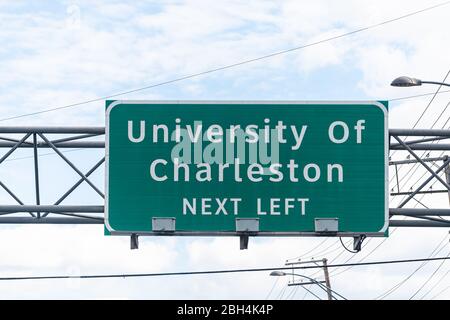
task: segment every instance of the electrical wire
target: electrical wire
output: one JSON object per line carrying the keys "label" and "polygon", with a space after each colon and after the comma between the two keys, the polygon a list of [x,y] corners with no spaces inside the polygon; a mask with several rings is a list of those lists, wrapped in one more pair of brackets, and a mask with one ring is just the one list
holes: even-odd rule
{"label": "electrical wire", "polygon": [[284,294],[288,287],[286,284],[281,290],[279,294],[277,296],[275,300],[281,300]]}
{"label": "electrical wire", "polygon": [[[365,259],[381,246],[388,238],[386,238],[380,243],[364,257],[363,258],[359,260],[359,262],[363,261]],[[437,118],[433,124],[433,128],[445,112],[450,104],[450,102],[449,102]],[[351,266],[346,269],[333,275],[334,276],[336,276],[343,273],[347,271],[351,268]],[[433,95],[433,97],[427,107],[429,107],[429,106],[436,95],[438,91],[436,91]],[[342,239],[340,239],[341,243],[347,251],[351,251],[342,243]],[[350,258],[345,261],[346,264],[349,261],[355,257],[351,256]],[[443,126],[443,128],[444,128],[450,119],[449,117]],[[333,259],[333,261],[337,259],[344,251],[343,252]],[[450,69],[445,78],[446,79],[450,72]],[[395,228],[392,232],[391,234],[395,232],[397,228]],[[369,239],[366,243],[367,244],[371,240],[373,239]],[[420,121],[419,119],[415,122],[417,123]],[[436,182],[429,187],[431,188]],[[440,155],[442,156],[445,152],[444,152]],[[422,199],[425,195],[425,193],[422,197]],[[420,180],[424,175],[419,179],[420,182]],[[413,172],[412,176],[415,172]],[[332,276],[330,273],[330,277]]]}
{"label": "electrical wire", "polygon": [[[377,244],[374,248],[358,261],[358,264],[366,259],[371,255],[379,248],[389,239],[391,239],[392,235],[399,229],[397,228],[393,228],[390,232],[390,236],[389,238],[387,237]],[[352,268],[354,267],[352,266],[349,267],[343,270],[339,271],[336,269],[331,272],[330,273],[330,278],[332,278],[341,275],[341,274],[346,272]],[[367,246],[373,238],[369,238],[363,245]],[[357,255],[355,254],[345,261],[343,262],[347,263]],[[423,194],[420,199],[421,201],[426,195],[427,194]],[[404,220],[408,217],[404,217],[403,220]],[[416,208],[417,204],[413,206]],[[432,186],[436,183],[435,181]]]}
{"label": "electrical wire", "polygon": [[[387,100],[390,102],[394,102],[402,100],[412,99],[422,97],[433,95],[437,94],[434,92],[430,92],[428,93],[420,94],[408,96],[398,97],[399,98],[394,98]],[[443,91],[439,91],[438,94],[449,93],[450,91],[450,90],[441,90]]]}
{"label": "electrical wire", "polygon": [[[310,257],[312,258],[310,259],[314,259],[314,256],[316,257],[321,256],[326,256],[334,252],[335,252],[340,249],[339,242],[336,238],[335,240],[336,241],[324,249],[314,254],[316,255]],[[334,248],[332,247],[336,247],[336,248],[329,250],[330,248]]]}
{"label": "electrical wire", "polygon": [[339,237],[340,242],[343,248],[347,251],[353,254],[355,254],[359,252],[360,251],[355,251],[348,249],[344,243],[343,242],[341,237]]}
{"label": "electrical wire", "polygon": [[[410,300],[411,300],[427,285],[441,268],[443,265],[445,261],[446,260],[442,260],[441,262],[435,270],[429,277],[415,292],[409,299]],[[450,251],[448,255],[447,253],[447,257],[449,257],[450,255]]]}
{"label": "electrical wire", "polygon": [[18,115],[0,119],[0,121],[4,121],[16,119],[24,117],[46,113],[78,106],[91,103],[105,100],[162,86],[213,73],[255,62],[307,48],[356,34],[394,22],[431,10],[450,4],[450,1],[446,1],[435,5],[418,10],[390,19],[374,24],[363,27],[334,36],[306,44],[257,57],[203,71],[187,75],[161,82],[117,93],[91,99],[79,102],[61,106],[42,110],[30,113]]}
{"label": "electrical wire", "polygon": [[[379,248],[382,244],[386,242],[389,238],[386,237],[383,241],[382,241],[374,248],[371,251],[358,261],[358,262],[362,262],[363,261]],[[333,273],[336,270],[332,270],[330,273],[330,278],[337,276],[351,269],[353,267],[351,266],[339,272]],[[356,257],[359,252],[355,252],[355,254],[354,254],[347,259],[344,263],[347,263],[355,257]],[[362,246],[363,248],[367,246],[373,239],[374,238],[371,238],[364,242]],[[394,229],[390,232],[390,236],[396,232],[397,228],[392,228]],[[422,195],[422,199],[424,196],[426,195]],[[341,244],[343,244],[341,238]],[[332,260],[334,261],[337,257]]]}
{"label": "electrical wire", "polygon": [[[382,299],[384,299],[394,292],[410,279],[416,273],[425,266],[428,261],[424,261],[424,262],[420,264],[417,268],[404,279],[383,293],[375,298],[375,300]],[[431,253],[428,258],[431,258],[436,255],[444,248],[445,248],[445,244],[439,251],[438,249],[447,238],[448,237],[446,234],[445,236],[439,243]]]}
{"label": "electrical wire", "polygon": [[298,259],[300,259],[306,256],[318,248],[326,242],[330,238],[326,238],[314,247],[308,251],[303,254],[293,258],[288,258],[287,261]]}
{"label": "electrical wire", "polygon": [[302,286],[305,291],[306,291],[304,296],[302,300],[304,300],[308,294],[308,293],[312,295],[318,299],[319,300],[323,300],[311,290],[312,285],[310,285],[309,288],[307,288],[304,286]]}
{"label": "electrical wire", "polygon": [[[386,242],[389,238],[386,238],[382,241],[365,256],[358,261],[358,262],[362,262],[363,261],[369,256],[375,252],[380,246]],[[336,276],[337,276],[347,271],[353,267],[351,266],[341,271],[334,274],[333,273],[334,269],[330,274],[330,278]],[[353,259],[356,255],[357,254],[353,255],[344,262],[345,263],[349,262],[352,258]],[[398,228],[394,228],[390,233],[391,235],[395,233],[397,229]],[[366,245],[374,238],[370,238],[372,239],[367,240],[365,244]],[[423,194],[420,200],[422,200],[425,196],[425,194]],[[433,187],[436,182],[436,181],[429,187]],[[335,261],[337,257],[336,258],[332,260]],[[416,204],[414,207],[418,206]],[[442,156],[443,152],[441,155]],[[342,240],[341,243],[342,245]]]}
{"label": "electrical wire", "polygon": [[294,300],[293,299],[297,293],[298,289],[298,286],[297,286],[294,291],[291,297],[290,296],[290,300]]}
{"label": "electrical wire", "polygon": [[[415,128],[423,117],[426,112],[429,108],[437,95],[440,91],[443,85],[439,85],[437,89],[428,103],[426,107],[418,118],[413,126],[413,130]],[[414,170],[411,176],[410,177],[416,172],[419,167],[417,163],[412,166],[404,176],[398,182],[399,185],[405,177],[413,170]],[[445,111],[448,107],[448,103],[431,127],[433,129],[435,125],[442,116]],[[445,82],[450,74],[450,68],[442,81],[443,82]],[[390,155],[391,158],[397,151],[398,150],[394,150]],[[402,165],[401,163],[397,168],[398,172],[401,169]],[[426,154],[426,151],[422,153],[421,158]],[[407,135],[404,139],[405,143],[408,137]],[[393,176],[394,177],[390,180],[390,184],[392,182],[395,176]],[[410,180],[408,179],[405,183],[404,186]],[[435,142],[434,140],[432,143]]]}
{"label": "electrical wire", "polygon": [[[68,275],[42,276],[28,276],[0,277],[0,281],[38,280],[48,280],[71,279],[91,279],[114,278],[126,278],[149,277],[178,276],[206,275],[213,274],[249,273],[250,272],[263,272],[280,270],[304,270],[322,268],[324,266],[316,265],[312,265],[308,266],[273,267],[258,268],[238,269],[211,270],[197,271],[165,272],[157,273],[114,274],[79,275],[78,276]],[[426,258],[421,258],[397,260],[388,260],[359,263],[341,264],[329,264],[327,268],[336,268],[348,266],[361,266],[384,265],[406,263],[427,262],[431,261],[448,260],[450,259],[450,257],[430,257]]]}
{"label": "electrical wire", "polygon": [[[412,171],[412,173],[407,180],[403,185],[403,187],[405,186],[410,179],[420,167],[420,163],[415,163],[408,171],[398,182],[400,184],[407,175]],[[418,120],[416,122],[413,127],[413,129],[415,128],[422,118],[424,114],[434,100],[442,85],[440,85],[435,93],[432,97],[427,106],[420,116]],[[432,130],[444,113],[447,109],[450,103],[450,101],[449,101],[441,113],[437,118],[431,127]],[[445,82],[448,77],[450,74],[450,68],[447,73],[442,82]],[[427,152],[428,151],[424,151],[420,157],[421,159]],[[441,129],[444,129],[448,121],[448,118],[446,122]],[[390,155],[391,157],[395,154],[397,150],[393,150],[395,151]],[[398,170],[400,170],[402,166],[402,164],[398,165]],[[404,141],[406,141],[408,137],[407,135],[404,139]],[[393,177],[390,181],[390,184],[391,183],[394,177],[393,175]],[[436,141],[431,142],[435,144]]]}
{"label": "electrical wire", "polygon": [[301,300],[305,300],[307,295],[310,293],[310,290],[312,286],[312,284],[308,285],[308,287],[307,289],[305,285],[304,287],[305,291],[306,291],[304,295]]}
{"label": "electrical wire", "polygon": [[[436,96],[442,87],[442,85],[439,85],[436,91],[429,102],[426,107],[421,114],[413,126],[414,129],[418,124],[429,108],[436,97]],[[450,69],[449,69],[444,78],[442,82],[445,82],[450,74]]]}
{"label": "electrical wire", "polygon": [[[345,269],[339,272],[338,273],[338,269],[332,270],[332,272],[330,272],[330,278],[331,278],[347,271],[353,267],[349,267]],[[348,259],[343,262],[346,263],[347,263],[355,257],[357,256],[357,253],[356,253],[352,255],[348,258]],[[372,239],[373,238],[369,239],[364,243],[363,242],[363,247],[367,246],[370,242]],[[357,262],[361,262],[371,254],[372,252],[371,252]],[[385,241],[389,238],[386,238],[382,241]],[[359,254],[362,250],[359,252],[358,252]]]}
{"label": "electrical wire", "polygon": [[274,282],[274,283],[271,289],[267,295],[266,294],[265,300],[267,300],[273,291],[277,284],[280,278],[277,278]]}
{"label": "electrical wire", "polygon": [[292,289],[288,294],[285,299],[286,300],[292,300],[293,297],[298,289],[298,286],[292,287],[291,285],[291,289]]}
{"label": "electrical wire", "polygon": [[[445,107],[439,115],[438,117],[432,125],[431,128],[435,128],[434,127],[437,123],[439,120],[447,110],[450,104],[450,100],[446,105]],[[447,120],[443,127],[445,127],[446,123],[448,122],[450,118],[447,118]]]}
{"label": "electrical wire", "polygon": [[[415,185],[420,181],[424,178],[423,177],[429,173],[428,170],[424,170],[426,171],[411,185],[411,188]],[[403,202],[408,196],[409,195],[404,195],[404,196],[399,203],[399,204]],[[438,175],[442,177],[446,173],[442,172],[438,174]],[[442,152],[441,153],[438,157],[442,157],[445,153],[445,152],[446,151]],[[431,188],[435,185],[436,181],[431,185]],[[409,181],[412,177],[414,173],[413,173],[408,180]],[[417,171],[418,167],[417,169],[414,171]],[[433,163],[435,163],[434,161]]]}
{"label": "electrical wire", "polygon": [[443,293],[449,289],[450,289],[450,286],[447,287],[431,298],[431,300],[433,300],[437,297],[441,295]]}
{"label": "electrical wire", "polygon": [[447,270],[447,272],[441,276],[431,288],[419,299],[422,300],[431,292],[440,284],[442,283],[442,282],[445,278],[450,272],[450,270]]}
{"label": "electrical wire", "polygon": [[[11,161],[15,161],[34,158],[34,156],[23,156],[25,157],[9,158],[4,160],[3,163],[9,162]],[[75,148],[77,149],[63,150],[59,151],[62,153],[67,153],[79,151],[83,150],[87,150],[87,148]],[[38,154],[38,157],[48,156],[57,155],[57,153],[54,152],[50,153]]]}

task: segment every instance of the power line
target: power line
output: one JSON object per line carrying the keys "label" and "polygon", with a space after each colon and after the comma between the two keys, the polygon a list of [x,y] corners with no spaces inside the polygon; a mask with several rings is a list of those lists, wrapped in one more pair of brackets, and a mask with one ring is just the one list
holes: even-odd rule
{"label": "power line", "polygon": [[[12,161],[15,161],[27,159],[32,159],[35,157],[33,156],[22,156],[24,157],[20,157],[7,159],[4,160],[4,163]],[[84,150],[87,150],[87,148],[78,148],[74,149],[66,150],[59,151],[62,153],[67,153]],[[57,155],[57,153],[54,152],[50,153],[38,154],[38,157],[49,156]]]}
{"label": "power line", "polygon": [[[367,254],[358,261],[358,262],[362,262],[374,252],[384,243],[390,238],[387,237],[377,245]],[[339,271],[334,273],[334,275],[332,271],[330,274],[330,278],[336,276],[337,276],[351,269],[353,267],[351,266],[347,268],[339,272]],[[344,263],[348,263],[351,260],[358,255],[359,251],[350,256]],[[363,244],[363,248],[367,246],[373,239],[372,237],[371,239],[369,239],[364,243]],[[392,228],[394,229],[390,232],[390,236],[396,232],[397,228]],[[335,261],[337,257],[341,255],[342,253],[337,256],[332,260]],[[426,195],[425,194],[421,196],[423,197],[422,198]],[[342,240],[341,243],[342,245]]]}
{"label": "power line", "polygon": [[[383,244],[390,238],[385,238],[385,239],[374,247],[371,251],[358,261],[358,262],[362,262],[363,261],[374,252]],[[334,274],[332,273],[329,275],[332,277],[337,276],[347,271],[353,267],[351,266],[341,271]],[[346,263],[351,260],[357,255],[355,254],[343,262]],[[331,261],[334,261],[341,255],[346,251],[342,251]],[[395,227],[391,233],[391,235],[398,229],[396,228]],[[329,248],[335,245],[337,243],[334,243],[326,249],[325,250],[325,251]],[[327,253],[330,253],[335,251],[339,249],[340,248],[337,248]],[[365,244],[366,245],[373,239],[369,239]],[[425,193],[421,198],[422,200],[425,196]],[[435,182],[431,185],[433,186],[436,182]],[[347,249],[347,251],[349,251],[345,246],[343,247]],[[343,245],[341,238],[341,244]],[[418,205],[416,204],[414,207]],[[351,253],[355,253],[357,252],[353,252]],[[313,274],[317,274],[317,271],[316,273]]]}
{"label": "power line", "polygon": [[[427,285],[441,268],[443,265],[445,261],[446,260],[442,260],[441,262],[435,270],[429,277],[415,292],[409,299],[410,300],[411,300]],[[447,253],[447,257],[449,257],[450,255],[450,251],[448,255]]]}
{"label": "power line", "polygon": [[296,259],[300,259],[306,256],[318,248],[328,240],[329,240],[329,238],[325,238],[318,244],[314,247],[303,254],[300,255],[296,257],[286,259],[287,261]]}
{"label": "power line", "polygon": [[[337,260],[338,257],[342,255],[345,251],[343,250],[335,256],[330,260],[330,263],[332,263]],[[337,251],[342,248],[339,245],[338,248],[332,250],[322,256],[326,256],[332,253]],[[317,271],[311,274],[310,277],[313,277],[322,272],[320,271],[322,270],[317,270]],[[339,244],[339,240],[336,240],[336,244],[340,245]],[[350,240],[348,244],[349,244],[354,240]]]}
{"label": "power line", "polygon": [[[425,261],[418,266],[415,270],[404,279],[383,293],[375,298],[375,300],[382,299],[386,298],[388,296],[394,292],[399,288],[405,283],[415,274],[422,268],[431,260],[423,260]],[[428,258],[431,258],[436,255],[445,248],[445,243],[443,247],[438,250],[442,243],[447,239],[447,234],[439,243],[431,253]]]}
{"label": "power line", "polygon": [[[363,261],[371,255],[389,239],[391,239],[392,235],[399,229],[397,228],[393,228],[393,229],[390,233],[390,237],[385,238],[379,243],[369,252],[363,257],[358,261],[359,263]],[[330,274],[330,277],[334,277],[346,272],[347,271],[353,267],[354,266],[351,266],[343,270],[333,273]],[[348,263],[350,260],[357,256],[357,254],[354,254],[348,259],[343,263]],[[370,238],[364,245],[368,245],[370,241],[374,239],[375,238]],[[423,194],[420,199],[421,201],[426,195],[427,194]],[[417,204],[413,206],[416,208]],[[404,220],[407,218],[405,217],[402,219]],[[435,181],[432,186],[436,183]]]}
{"label": "power line", "polygon": [[[34,280],[48,280],[71,279],[80,279],[123,278],[151,277],[174,276],[184,276],[199,275],[220,274],[241,273],[256,272],[263,272],[279,270],[302,270],[322,268],[324,267],[320,265],[311,265],[307,266],[274,267],[259,268],[237,269],[214,270],[198,271],[170,272],[158,273],[115,274],[82,275],[75,276],[71,275],[43,276],[6,277],[0,277],[0,281]],[[450,257],[436,257],[432,258],[427,258],[406,259],[400,260],[388,260],[359,263],[341,264],[331,264],[327,266],[330,268],[336,268],[350,266],[362,266],[381,265],[394,264],[407,263],[424,262],[445,260],[449,260]]]}
{"label": "power line", "polygon": [[[358,262],[362,262],[363,261],[377,250],[380,246],[386,242],[389,238],[385,238],[385,239],[375,246],[371,251],[358,261]],[[339,275],[347,271],[353,267],[354,266],[350,266],[339,272],[333,274],[333,271],[330,275],[330,277],[334,277]],[[358,254],[354,254],[343,263],[347,263],[354,258]],[[398,228],[394,228],[390,234],[391,235],[395,233],[396,232]],[[374,238],[370,238],[365,244],[366,245]],[[421,200],[427,195],[425,194],[421,195]],[[436,182],[436,181],[431,185],[432,188]],[[417,204],[413,206],[416,208]],[[407,217],[403,218],[406,219],[406,218]],[[428,291],[427,294],[429,293]]]}
{"label": "power line", "polygon": [[443,293],[449,289],[450,289],[450,286],[447,286],[446,288],[442,290],[437,294],[430,299],[433,300],[437,297],[441,295]]}
{"label": "power line", "polygon": [[450,270],[447,270],[447,272],[441,276],[431,288],[419,299],[422,300],[429,294],[429,293],[433,291],[433,289],[437,287],[438,285],[442,283],[442,281],[450,272]]}
{"label": "power line", "polygon": [[[442,87],[442,84],[440,84],[434,93],[432,97],[425,108],[422,112],[419,117],[416,121],[413,126],[413,130],[416,127],[426,112],[429,108]],[[415,169],[410,177],[416,172],[419,164],[414,164],[408,171],[400,180],[398,183],[400,183],[403,179],[405,177],[414,169]],[[438,117],[431,127],[431,128],[435,128],[434,127],[448,107],[448,103],[447,105]],[[441,83],[444,83],[450,74],[450,69],[449,69]],[[394,150],[394,151],[390,156],[392,157],[397,151],[398,150]],[[421,157],[423,157],[426,153],[426,151],[422,153]],[[398,170],[400,170],[402,166],[403,165],[399,165]],[[404,138],[405,143],[408,137],[408,136]],[[392,182],[392,179],[389,181]],[[445,123],[444,126],[442,127],[445,127]],[[408,178],[407,183],[409,180]]]}
{"label": "power line", "polygon": [[[433,128],[445,112],[448,108],[450,104],[450,101],[449,101],[438,117],[432,125],[432,129]],[[449,118],[448,117],[444,125],[443,126],[444,128],[447,123]],[[449,71],[450,73],[450,70]]]}
{"label": "power line", "polygon": [[[405,182],[400,189],[404,189],[408,183],[417,171],[422,166],[419,166],[415,168],[414,172],[412,172],[408,179]],[[427,171],[425,171],[416,181],[416,182],[411,185],[411,188],[415,185],[420,181],[421,181],[424,176],[429,172]],[[399,203],[401,203],[406,199],[408,195],[405,195]],[[445,151],[444,151],[440,153],[438,157],[440,158],[441,157],[445,154]],[[433,161],[431,165],[435,165],[437,161]],[[441,176],[445,175],[445,173],[439,173],[440,177]],[[431,186],[431,187],[435,185],[436,182],[434,182]],[[422,155],[421,159],[423,157],[423,153]],[[434,143],[435,141],[431,142]],[[400,182],[402,180],[401,178]],[[409,172],[408,170],[408,172],[407,175]]]}
{"label": "power line", "polygon": [[354,251],[347,248],[347,247],[343,242],[341,237],[339,237],[340,242],[343,248],[347,251],[353,254],[355,254],[359,252],[360,251]]}
{"label": "power line", "polygon": [[298,290],[298,286],[294,286],[296,287],[291,287],[292,291],[291,289],[291,292],[288,293],[285,299],[286,300],[291,300],[293,296],[294,296],[296,291]]}
{"label": "power line", "polygon": [[[335,242],[328,246],[324,249],[316,253],[312,256],[311,255],[311,259],[314,259],[314,257],[322,256],[326,256],[329,255],[334,252],[340,249],[339,242],[339,241],[335,239]],[[337,247],[330,250],[329,249],[333,247]]]}
{"label": "power line", "polygon": [[309,292],[310,294],[310,290],[312,286],[312,284],[308,285],[308,288],[305,287],[307,286],[302,286],[304,287],[306,292],[305,293],[301,300],[305,300],[305,299],[308,294]]}
{"label": "power line", "polygon": [[[414,186],[420,182],[429,172],[426,170],[415,182],[411,184],[410,190],[412,191],[413,186]],[[401,189],[406,187],[406,183],[412,178],[419,167],[418,167],[407,180],[400,190]],[[397,203],[399,204],[403,202],[408,196],[407,194],[403,196],[403,198]],[[437,180],[432,184],[430,185],[429,189],[433,189],[431,188],[437,183],[435,182],[440,182]],[[441,177],[445,175],[445,172],[444,172],[437,174]],[[446,152],[442,152],[439,156],[440,157],[442,157],[445,153]],[[422,196],[421,201],[423,198]],[[432,163],[435,164],[435,162]]]}
{"label": "power line", "polygon": [[296,285],[295,290],[290,298],[290,300],[294,300],[293,299],[295,296],[298,290],[299,286],[297,286]]}
{"label": "power line", "polygon": [[[410,99],[422,97],[433,95],[434,95],[437,93],[435,92],[431,92],[427,93],[421,94],[406,96],[396,98],[388,99],[389,102],[393,102],[397,101]],[[439,91],[437,94],[439,94],[446,93],[450,92],[450,90],[442,90],[444,91]]]}
{"label": "power line", "polygon": [[[351,266],[339,272],[333,274],[333,272],[330,273],[330,278],[331,278],[347,271],[352,268]],[[359,251],[358,253],[352,254],[348,259],[343,262],[346,263],[347,263],[355,257],[358,256]],[[359,260],[358,262],[361,262],[366,258],[374,251],[378,248],[378,246],[374,249],[368,254]],[[363,243],[363,247],[367,246],[369,244],[371,239],[370,239]],[[388,238],[386,237],[383,241],[383,242],[387,240]]]}
{"label": "power line", "polygon": [[[422,118],[431,105],[437,95],[440,91],[442,87],[442,84],[440,84],[434,93],[432,97],[423,111],[413,126],[413,130],[415,128]],[[417,163],[411,167],[410,168],[406,174],[398,181],[398,185],[412,170],[414,170],[413,172],[404,184],[405,186],[408,181],[409,181],[413,174],[417,171],[418,167]],[[437,118],[431,127],[431,128],[435,128],[434,127],[439,120],[447,109],[449,104],[448,103],[441,113]],[[450,68],[441,82],[444,83],[450,74]],[[394,151],[390,156],[392,157],[397,151],[398,150],[394,150]],[[400,170],[402,166],[403,165],[399,165],[397,170]],[[426,153],[426,151],[422,153],[421,157],[423,157]],[[394,177],[394,175],[390,181],[389,180],[390,184],[393,181]],[[405,137],[404,139],[405,143],[408,137]],[[443,125],[443,129],[444,128],[447,122]],[[431,142],[434,143],[435,141]]]}
{"label": "power line", "polygon": [[[405,175],[401,178],[400,179],[398,183],[402,182],[407,175],[414,169],[414,171],[410,174],[408,178],[400,188],[400,184],[398,189],[404,189],[408,183],[420,167],[421,166],[416,163],[413,167],[411,167]],[[411,185],[411,188],[421,180],[428,172],[429,171],[425,171],[417,181]],[[441,128],[442,129],[444,129],[450,119],[450,116]],[[442,151],[438,157],[442,157],[445,153],[445,151]],[[407,195],[405,195],[399,203],[401,203],[406,199]],[[435,165],[437,161],[433,161],[431,165]],[[420,156],[422,159],[426,152],[425,152]],[[432,187],[437,182],[435,182],[430,186]],[[450,102],[446,105],[446,109],[450,103]],[[437,141],[431,141],[432,144],[436,142]],[[392,181],[394,177],[393,177],[390,182],[392,182]],[[400,164],[399,171],[401,167],[401,165]],[[433,128],[434,127],[434,123],[432,127]],[[449,128],[446,129],[450,129],[450,126]],[[429,153],[427,156],[428,157]]]}
{"label": "power line", "polygon": [[276,300],[281,300],[284,294],[288,287],[288,285],[285,285],[281,290],[280,292],[275,299]]}
{"label": "power line", "polygon": [[342,38],[366,31],[375,28],[391,23],[431,10],[444,6],[450,3],[450,0],[442,3],[405,14],[401,16],[363,27],[331,37],[295,47],[254,58],[245,60],[231,64],[196,73],[149,85],[121,92],[91,99],[79,102],[57,107],[42,110],[31,113],[24,114],[1,119],[0,121],[5,121],[54,111],[78,106],[89,103],[101,101],[153,88],[178,82],[197,77],[236,67],[266,59],[285,54],[317,45]]}
{"label": "power line", "polygon": [[[439,85],[436,91],[430,100],[428,104],[425,109],[424,109],[422,113],[417,120],[414,125],[413,128],[415,128],[422,118],[434,100],[436,96],[442,87],[442,85],[443,84]],[[445,82],[447,78],[450,74],[450,69],[449,69],[442,82]],[[440,117],[439,115],[438,120]]]}
{"label": "power line", "polygon": [[278,276],[274,283],[271,289],[267,295],[265,299],[266,301],[272,293],[278,282],[280,278]]}

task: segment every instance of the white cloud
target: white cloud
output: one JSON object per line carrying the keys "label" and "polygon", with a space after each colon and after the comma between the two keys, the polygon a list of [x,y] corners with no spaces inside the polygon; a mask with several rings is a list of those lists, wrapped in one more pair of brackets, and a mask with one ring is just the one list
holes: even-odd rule
{"label": "white cloud", "polygon": [[[152,7],[100,1],[67,1],[54,5],[56,10],[29,12],[21,5],[2,2],[0,41],[1,118],[67,104],[166,80],[323,39],[404,14],[438,2],[406,1],[278,1],[229,1],[225,2],[193,1],[158,2]],[[248,99],[283,97],[286,85],[304,77],[324,77],[320,84],[312,82],[302,90],[320,92],[329,78],[341,79],[339,85],[368,99],[381,99],[433,91],[433,87],[403,90],[389,87],[389,82],[398,75],[406,74],[431,79],[442,79],[449,66],[445,53],[449,48],[447,32],[448,7],[428,12],[349,37],[182,83],[126,96],[131,98],[164,99],[219,97],[232,98],[241,93]],[[141,249],[129,251],[129,238],[103,237],[101,227],[21,226],[0,226],[0,254],[3,262],[0,267],[4,276],[80,273],[133,272],[155,272],[173,270],[195,270],[283,265],[285,258],[296,256],[318,244],[321,239],[251,239],[249,250],[239,251],[237,238],[153,238],[141,239]],[[0,283],[0,296],[7,298],[265,298],[274,282],[266,273],[143,279],[82,280],[78,283],[52,281]],[[351,298],[372,298],[399,281],[414,269],[413,265],[356,268],[332,279],[333,288]],[[403,229],[398,231],[368,259],[390,259],[427,256],[443,235],[446,229]],[[3,123],[10,125],[103,125],[104,102],[94,102],[83,106]],[[55,157],[48,157],[42,165],[44,200],[50,201],[77,180],[77,176]],[[28,179],[33,175],[32,167],[22,161],[9,162],[1,174],[1,180],[7,182],[28,202],[34,202],[33,186]],[[412,126],[431,97],[392,103],[389,126],[407,128]],[[393,297],[405,298],[420,286],[436,265],[431,263],[397,291]],[[446,105],[449,94],[441,94],[433,103],[418,127],[430,127]],[[336,244],[328,250],[322,251],[337,240],[330,240],[309,255],[325,255],[331,259],[339,254],[337,263],[351,257]],[[446,207],[449,199],[443,194],[423,199],[425,205]],[[68,200],[98,202],[87,186]],[[85,168],[91,155],[83,152],[69,156]],[[367,253],[382,240],[374,239],[352,262]],[[408,189],[426,170],[420,169],[404,187]],[[358,82],[339,75],[336,66],[355,76]],[[286,281],[281,279],[271,296],[276,298]],[[450,114],[448,109],[436,126],[441,127]],[[1,201],[11,201],[5,193],[0,193]],[[404,159],[405,153],[396,153],[395,159]],[[96,177],[100,185],[103,177],[100,172]],[[303,291],[299,290],[294,298],[301,298]],[[436,292],[445,287],[446,282],[436,288]],[[288,91],[289,98],[299,96]],[[449,291],[441,297],[450,298]],[[393,205],[400,199],[392,199]]]}

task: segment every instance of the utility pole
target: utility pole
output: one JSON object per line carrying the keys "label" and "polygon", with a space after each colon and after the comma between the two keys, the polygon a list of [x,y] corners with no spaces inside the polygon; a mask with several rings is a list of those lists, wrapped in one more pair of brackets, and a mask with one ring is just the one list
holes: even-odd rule
{"label": "utility pole", "polygon": [[322,261],[323,262],[323,266],[325,281],[327,289],[328,300],[332,300],[331,284],[330,281],[328,269],[327,260],[325,257]]}
{"label": "utility pole", "polygon": [[[303,264],[307,264],[312,263],[320,267],[319,263],[322,263],[322,267],[324,272],[324,281],[319,280],[315,282],[294,282],[294,278],[295,274],[293,272],[292,274],[293,279],[291,284],[290,282],[287,286],[294,286],[298,285],[302,286],[307,285],[321,283],[325,283],[328,300],[333,300],[333,297],[331,289],[331,284],[328,269],[327,260],[328,259],[324,258],[320,260],[303,261],[287,262],[284,264],[287,266],[291,266]],[[291,271],[294,272],[294,269]]]}

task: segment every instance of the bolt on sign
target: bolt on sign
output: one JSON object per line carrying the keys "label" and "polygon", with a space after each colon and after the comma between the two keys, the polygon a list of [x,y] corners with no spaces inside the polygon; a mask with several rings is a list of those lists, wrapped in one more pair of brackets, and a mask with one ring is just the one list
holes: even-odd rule
{"label": "bolt on sign", "polygon": [[106,101],[106,186],[105,225],[109,234],[170,235],[239,235],[243,233],[266,236],[290,235],[385,236],[388,228],[387,167],[388,147],[387,102],[215,101]]}

